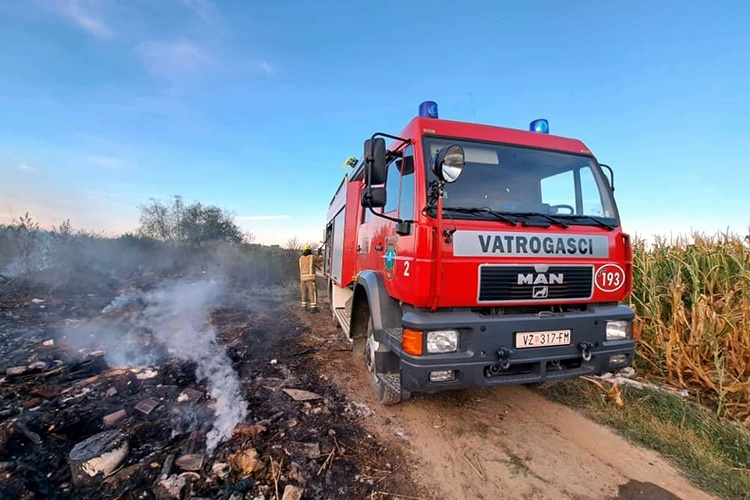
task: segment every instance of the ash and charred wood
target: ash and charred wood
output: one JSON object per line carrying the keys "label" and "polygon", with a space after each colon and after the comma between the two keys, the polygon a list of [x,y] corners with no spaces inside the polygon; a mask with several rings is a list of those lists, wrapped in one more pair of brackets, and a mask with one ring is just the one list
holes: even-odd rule
{"label": "ash and charred wood", "polygon": [[294,356],[299,356],[307,354],[313,351],[314,350],[310,347],[305,347],[292,354]]}
{"label": "ash and charred wood", "polygon": [[197,471],[202,469],[204,462],[204,454],[187,454],[181,456],[175,460],[174,465],[181,469],[185,471]]}
{"label": "ash and charred wood", "polygon": [[40,397],[46,399],[51,399],[55,398],[59,396],[63,393],[63,389],[56,386],[41,385],[33,388],[29,391],[31,395]]}
{"label": "ash and charred wood", "polygon": [[171,473],[172,469],[175,459],[175,454],[169,454],[166,458],[163,464],[161,471],[161,478],[166,479]]}
{"label": "ash and charred wood", "polygon": [[6,409],[0,410],[0,419],[3,419],[11,417],[17,414],[18,410],[14,408],[9,408],[11,409]]}
{"label": "ash and charred wood", "polygon": [[6,377],[13,378],[20,377],[27,374],[30,370],[26,365],[20,366],[10,367],[5,370]]}
{"label": "ash and charred wood", "polygon": [[254,438],[266,431],[267,431],[267,427],[263,425],[257,424],[250,425],[246,424],[241,424],[236,426],[234,430],[233,436],[241,438]]}
{"label": "ash and charred wood", "polygon": [[42,373],[38,376],[45,378],[61,373],[65,371],[65,366],[58,366],[58,367]]}
{"label": "ash and charred wood", "polygon": [[181,437],[181,444],[179,452],[179,456],[197,454],[205,448],[205,438],[209,428],[203,428],[203,429],[190,432],[187,436],[187,438]]}
{"label": "ash and charred wood", "polygon": [[283,416],[285,414],[283,411],[279,411],[268,418],[257,422],[256,425],[260,426],[264,426],[266,427]]}
{"label": "ash and charred wood", "polygon": [[148,415],[156,408],[161,404],[153,398],[148,398],[136,404],[135,409],[144,414]]}
{"label": "ash and charred wood", "polygon": [[80,486],[95,484],[102,478],[111,474],[118,468],[128,454],[129,444],[124,434],[118,431],[106,431],[94,435],[76,445],[69,454],[69,463],[74,484]]}
{"label": "ash and charred wood", "polygon": [[93,376],[98,376],[108,368],[105,360],[101,358],[94,358],[81,361],[74,364],[64,371],[67,372],[58,379],[58,382],[62,383],[76,381],[85,378],[88,380],[84,383],[90,383],[96,380]]}
{"label": "ash and charred wood", "polygon": [[6,369],[5,375],[11,380],[15,382],[25,382],[34,380],[41,377],[44,378],[66,371],[65,366],[58,363],[50,362],[51,363],[39,361],[27,366],[19,366]]}
{"label": "ash and charred wood", "polygon": [[46,402],[46,400],[42,398],[38,397],[33,398],[25,401],[20,404],[21,407],[26,409],[35,408],[41,405]]}
{"label": "ash and charred wood", "polygon": [[13,428],[21,433],[25,437],[35,445],[41,444],[42,440],[40,436],[36,433],[30,430],[23,422],[19,421],[13,421]]}

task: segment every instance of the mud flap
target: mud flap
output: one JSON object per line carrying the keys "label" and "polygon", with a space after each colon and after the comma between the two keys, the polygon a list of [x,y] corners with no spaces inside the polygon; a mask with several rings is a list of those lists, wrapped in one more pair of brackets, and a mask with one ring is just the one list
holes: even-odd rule
{"label": "mud flap", "polygon": [[365,350],[365,346],[367,342],[367,337],[359,337],[352,339],[352,356],[356,358],[360,358],[364,357]]}
{"label": "mud flap", "polygon": [[401,385],[401,378],[399,373],[387,373],[383,374],[377,374],[383,384],[387,385],[394,393],[400,393],[401,397],[401,401],[405,401],[411,398],[411,392],[404,390]]}

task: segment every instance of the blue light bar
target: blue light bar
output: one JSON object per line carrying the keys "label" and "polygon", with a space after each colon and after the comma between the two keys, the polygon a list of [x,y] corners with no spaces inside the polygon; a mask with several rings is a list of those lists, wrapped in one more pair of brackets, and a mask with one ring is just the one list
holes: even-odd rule
{"label": "blue light bar", "polygon": [[529,129],[530,131],[539,133],[548,134],[549,132],[549,122],[545,119],[538,119],[531,122]]}
{"label": "blue light bar", "polygon": [[430,101],[425,101],[420,104],[419,109],[419,116],[422,117],[434,118],[438,118],[438,107],[436,102]]}

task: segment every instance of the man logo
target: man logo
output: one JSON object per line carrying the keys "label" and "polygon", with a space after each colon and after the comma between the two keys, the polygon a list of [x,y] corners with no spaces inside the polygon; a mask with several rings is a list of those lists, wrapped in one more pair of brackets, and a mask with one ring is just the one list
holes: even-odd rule
{"label": "man logo", "polygon": [[542,273],[538,274],[517,274],[517,285],[533,285],[562,284],[564,279],[563,274],[561,273],[551,273],[547,274]]}
{"label": "man logo", "polygon": [[535,299],[543,299],[548,298],[548,286],[534,286],[532,290],[532,298]]}

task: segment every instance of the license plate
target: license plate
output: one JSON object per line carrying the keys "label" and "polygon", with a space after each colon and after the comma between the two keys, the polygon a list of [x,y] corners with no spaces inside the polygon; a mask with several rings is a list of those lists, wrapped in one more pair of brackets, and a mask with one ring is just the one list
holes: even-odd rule
{"label": "license plate", "polygon": [[516,332],[516,348],[526,348],[552,346],[569,345],[571,342],[571,330],[555,330],[553,331],[521,332]]}

